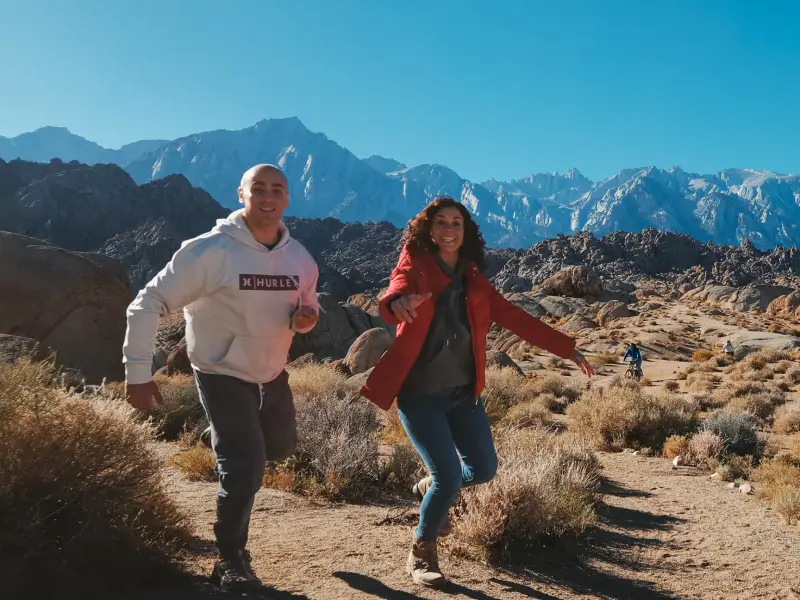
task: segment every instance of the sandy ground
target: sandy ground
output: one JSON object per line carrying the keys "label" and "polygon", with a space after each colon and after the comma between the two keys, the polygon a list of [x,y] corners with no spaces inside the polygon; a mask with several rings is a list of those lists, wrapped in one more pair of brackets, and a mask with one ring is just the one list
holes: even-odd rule
{"label": "sandy ground", "polygon": [[[352,599],[405,600],[415,598],[463,597],[478,600],[507,599],[568,600],[577,599],[800,599],[800,527],[785,524],[767,502],[731,489],[693,468],[674,468],[669,460],[631,455],[600,453],[605,483],[598,523],[577,544],[542,547],[523,560],[525,565],[501,571],[455,556],[444,546],[440,551],[442,569],[452,580],[446,593],[414,587],[404,570],[412,527],[418,516],[416,503],[401,501],[394,505],[335,505],[315,502],[275,490],[260,490],[254,510],[249,548],[253,554],[255,570],[269,587],[268,598],[329,600]],[[789,337],[752,332],[681,305],[668,305],[647,318],[647,327],[632,325],[624,335],[668,343],[665,331],[681,331],[685,357],[645,352],[644,370],[655,391],[687,366],[693,349],[718,345],[727,336],[768,345],[783,345]],[[239,597],[221,592],[204,582],[214,560],[213,529],[216,483],[189,483],[171,467],[167,468],[170,490],[192,518],[198,538],[197,553],[189,564],[196,576],[193,585],[122,595],[125,600],[192,600]],[[605,367],[592,385],[602,385],[627,367],[620,363]],[[579,387],[588,379],[572,367],[568,377]],[[163,452],[175,451],[163,445]]]}
{"label": "sandy ground", "polygon": [[[319,505],[283,492],[263,489],[256,498],[249,546],[254,556],[254,567],[273,592],[263,597],[329,600],[380,598],[391,600],[456,596],[478,600],[535,598],[545,600],[582,598],[664,600],[673,598],[702,599],[737,598],[800,599],[800,529],[785,524],[766,503],[710,480],[691,467],[674,469],[669,461],[626,454],[602,454],[605,497],[598,526],[589,531],[579,546],[546,548],[529,557],[528,566],[500,572],[473,561],[452,557],[445,548],[441,552],[442,569],[452,579],[448,592],[425,591],[413,586],[403,570],[412,525],[418,514],[413,502],[389,506]],[[140,600],[230,598],[201,580],[213,563],[212,528],[216,484],[187,482],[170,470],[170,486],[181,505],[192,515],[203,552],[192,566],[198,575],[195,586],[129,594],[122,597]]]}

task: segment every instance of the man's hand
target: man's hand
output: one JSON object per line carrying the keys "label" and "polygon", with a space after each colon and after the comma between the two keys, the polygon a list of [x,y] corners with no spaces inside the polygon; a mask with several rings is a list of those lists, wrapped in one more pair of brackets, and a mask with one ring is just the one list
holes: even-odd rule
{"label": "man's hand", "polygon": [[389,307],[396,319],[410,324],[417,316],[415,309],[426,300],[430,298],[432,294],[428,292],[422,295],[416,294],[401,296],[390,303]]}
{"label": "man's hand", "polygon": [[581,371],[589,377],[591,377],[595,374],[595,370],[593,366],[589,363],[585,357],[581,352],[577,350],[573,350],[571,360],[579,367]]}
{"label": "man's hand", "polygon": [[299,307],[292,315],[292,330],[308,331],[317,324],[319,317],[317,312],[310,306],[304,306]]}
{"label": "man's hand", "polygon": [[125,384],[125,397],[129,404],[135,408],[142,411],[149,412],[155,408],[154,397],[157,404],[163,404],[163,398],[155,381],[151,381],[143,384]]}

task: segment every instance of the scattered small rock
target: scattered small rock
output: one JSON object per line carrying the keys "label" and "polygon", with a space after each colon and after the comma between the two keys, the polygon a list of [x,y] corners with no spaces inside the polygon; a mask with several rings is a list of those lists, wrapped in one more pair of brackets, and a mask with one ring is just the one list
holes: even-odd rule
{"label": "scattered small rock", "polygon": [[737,485],[735,482],[731,482],[726,485],[726,488],[733,490],[734,489],[738,486]]}
{"label": "scattered small rock", "polygon": [[710,477],[711,480],[718,481],[722,481],[723,477],[722,476],[719,472],[714,472]]}
{"label": "scattered small rock", "polygon": [[747,483],[740,485],[740,493],[748,495],[753,494],[753,488],[751,484]]}
{"label": "scattered small rock", "polygon": [[681,456],[676,456],[673,460],[673,465],[676,467],[684,466],[686,464],[686,460]]}

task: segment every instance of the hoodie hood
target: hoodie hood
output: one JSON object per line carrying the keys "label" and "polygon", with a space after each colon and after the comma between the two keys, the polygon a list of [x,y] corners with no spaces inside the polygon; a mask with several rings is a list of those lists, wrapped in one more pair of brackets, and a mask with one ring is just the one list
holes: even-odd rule
{"label": "hoodie hood", "polygon": [[[244,209],[240,209],[230,214],[226,219],[218,219],[216,224],[211,231],[225,234],[249,246],[263,250],[266,250],[265,246],[256,240],[249,228],[242,217]],[[279,224],[280,240],[272,251],[275,251],[285,246],[290,241],[291,237],[288,229],[282,221]]]}

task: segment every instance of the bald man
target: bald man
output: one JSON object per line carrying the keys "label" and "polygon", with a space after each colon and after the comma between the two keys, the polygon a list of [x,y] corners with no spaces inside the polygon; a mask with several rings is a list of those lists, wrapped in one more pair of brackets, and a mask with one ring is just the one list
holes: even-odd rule
{"label": "bald man", "polygon": [[216,458],[219,483],[214,530],[219,553],[212,575],[224,589],[249,590],[261,587],[261,582],[253,571],[246,546],[254,497],[260,488],[267,460],[281,461],[293,454],[296,443],[295,409],[285,367],[294,332],[308,333],[317,323],[319,307],[316,294],[318,267],[306,249],[291,237],[281,219],[289,200],[286,177],[273,165],[255,165],[244,174],[237,194],[243,207],[217,223],[211,231],[184,242],[168,264],[142,289],[127,310],[127,330],[123,348],[127,401],[138,410],[150,411],[161,397],[152,375],[153,344],[160,318],[181,307],[185,310],[187,354],[193,367],[200,400],[210,422],[211,442]]}

